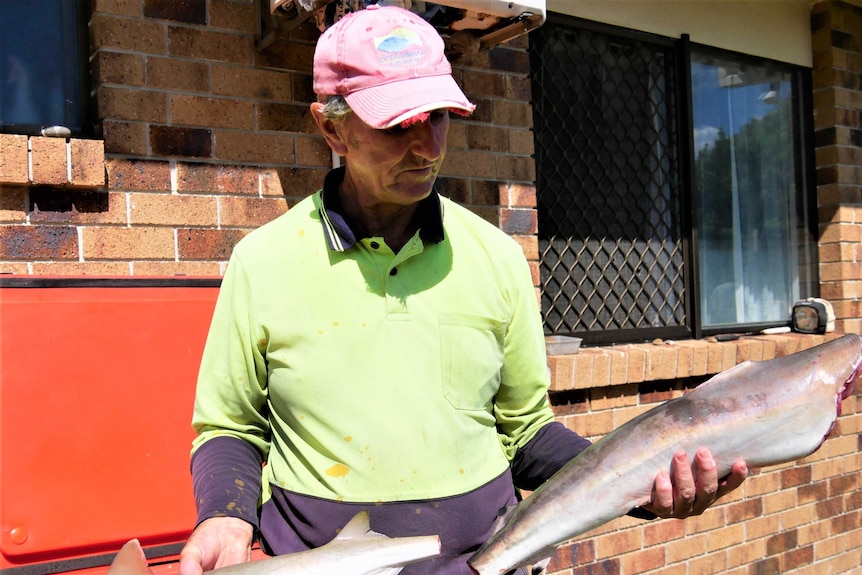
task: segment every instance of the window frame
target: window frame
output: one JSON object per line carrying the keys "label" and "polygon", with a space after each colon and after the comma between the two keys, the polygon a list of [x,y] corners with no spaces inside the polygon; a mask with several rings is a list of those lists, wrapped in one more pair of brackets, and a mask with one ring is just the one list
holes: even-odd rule
{"label": "window frame", "polygon": [[[700,301],[701,292],[694,210],[696,186],[691,56],[692,49],[720,57],[776,65],[793,75],[792,113],[794,140],[793,152],[797,190],[797,232],[805,237],[799,252],[799,290],[801,298],[819,296],[818,257],[818,228],[814,150],[813,99],[810,68],[692,42],[688,34],[673,38],[592,21],[557,13],[549,13],[548,20],[555,24],[578,30],[641,42],[672,53],[675,78],[669,79],[675,90],[672,96],[676,101],[675,134],[680,213],[678,217],[682,228],[683,277],[685,314],[684,321],[679,325],[617,329],[553,330],[546,325],[546,335],[573,335],[583,338],[585,345],[624,343],[651,340],[657,338],[671,339],[702,338],[723,333],[756,333],[766,328],[790,326],[790,309],[785,321],[756,324],[739,324],[706,329],[702,324]],[[539,136],[535,134],[538,160]],[[546,310],[543,298],[542,313],[544,321]],[[541,70],[534,68],[531,72],[535,76]],[[540,253],[540,270],[544,264]],[[543,280],[538,288],[545,289]],[[529,49],[533,50],[534,44],[531,40]]]}
{"label": "window frame", "polygon": [[[816,191],[816,164],[813,141],[813,96],[810,70],[801,66],[698,43],[692,43],[686,33],[679,39],[680,73],[681,104],[680,132],[688,134],[688,138],[680,138],[681,147],[680,158],[686,159],[683,174],[687,176],[682,186],[683,200],[688,204],[686,211],[691,228],[685,232],[691,252],[685,256],[690,269],[685,277],[692,283],[686,291],[690,296],[689,305],[693,337],[697,339],[729,332],[728,326],[704,327],[702,321],[700,270],[701,262],[698,256],[698,240],[693,215],[696,183],[691,57],[692,49],[715,57],[762,66],[770,65],[781,69],[792,76],[792,92],[791,105],[793,121],[793,151],[795,169],[794,178],[798,195],[796,199],[797,223],[801,224],[801,233],[808,233],[809,239],[800,245],[799,280],[800,298],[819,297],[817,196]],[[788,309],[786,321],[756,322],[734,324],[730,330],[734,333],[756,333],[768,328],[790,326],[791,317]]]}
{"label": "window frame", "polygon": [[[90,47],[88,25],[90,9],[88,0],[57,0],[65,18],[73,18],[74,25],[54,32],[61,36],[65,36],[69,32],[74,32],[77,40],[72,51],[72,41],[64,38],[62,45],[64,51],[73,52],[77,70],[78,80],[78,112],[80,120],[80,126],[66,126],[71,132],[70,136],[77,138],[96,138],[96,129],[93,119],[93,107],[91,91],[92,84],[90,72],[89,55]],[[0,133],[35,136],[41,135],[41,130],[48,125],[23,124],[7,124],[0,122]],[[64,66],[63,71],[64,75],[69,73],[68,67]],[[72,60],[71,55],[65,62]]]}

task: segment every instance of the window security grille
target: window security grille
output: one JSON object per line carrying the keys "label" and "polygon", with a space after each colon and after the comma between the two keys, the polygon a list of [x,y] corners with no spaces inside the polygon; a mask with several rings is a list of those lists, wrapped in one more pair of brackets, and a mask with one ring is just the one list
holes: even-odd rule
{"label": "window security grille", "polygon": [[655,337],[662,333],[689,333],[686,323],[686,285],[683,274],[683,250],[677,133],[676,75],[673,48],[572,27],[550,20],[531,34],[537,178],[542,311],[546,334],[576,333],[595,343],[603,338],[627,339],[619,333],[630,329],[629,336]]}

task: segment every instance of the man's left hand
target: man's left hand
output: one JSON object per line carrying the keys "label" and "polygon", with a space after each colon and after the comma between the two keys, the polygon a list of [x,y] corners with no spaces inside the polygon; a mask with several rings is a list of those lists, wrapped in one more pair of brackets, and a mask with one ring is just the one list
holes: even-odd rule
{"label": "man's left hand", "polygon": [[748,476],[748,467],[743,459],[735,462],[729,475],[719,479],[716,463],[710,451],[706,448],[700,448],[695,454],[693,467],[685,451],[680,451],[674,454],[670,472],[664,469],[658,473],[655,481],[651,502],[642,507],[662,518],[683,518],[703,513],[717,499],[739,487]]}

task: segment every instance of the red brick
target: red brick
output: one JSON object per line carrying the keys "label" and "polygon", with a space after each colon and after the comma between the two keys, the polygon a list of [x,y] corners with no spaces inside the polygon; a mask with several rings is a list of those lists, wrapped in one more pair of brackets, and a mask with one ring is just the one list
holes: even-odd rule
{"label": "red brick", "polygon": [[78,260],[78,237],[76,228],[71,226],[47,226],[16,225],[0,227],[0,260],[21,260],[25,261],[44,260]]}
{"label": "red brick", "polygon": [[130,267],[128,262],[46,262],[42,263],[38,262],[32,264],[32,275],[60,276],[94,276],[107,277],[111,276],[118,277],[128,276]]}
{"label": "red brick", "polygon": [[27,263],[4,262],[0,261],[0,274],[5,277],[26,276],[30,274],[30,271]]}
{"label": "red brick", "polygon": [[443,165],[441,172],[445,176],[458,176],[476,178],[495,179],[496,175],[496,168],[494,155],[482,152],[462,151],[454,151],[450,150]]}
{"label": "red brick", "polygon": [[327,143],[322,138],[314,137],[298,137],[295,139],[296,161],[297,165],[310,166],[332,166],[332,153]]}
{"label": "red brick", "polygon": [[228,194],[258,195],[260,190],[259,175],[259,168],[248,166],[201,164],[179,162],[177,166],[177,190],[181,193],[188,192]]}
{"label": "red brick", "polygon": [[532,156],[535,152],[534,134],[531,130],[519,129],[508,129],[508,147],[506,151],[510,153],[518,154],[528,156]]}
{"label": "red brick", "polygon": [[150,129],[150,148],[153,156],[195,158],[209,158],[212,154],[212,129],[153,125]]}
{"label": "red brick", "polygon": [[255,53],[255,65],[263,67],[274,68],[287,70],[302,71],[310,73],[312,69],[313,56],[314,50],[314,43],[276,42],[264,50]]}
{"label": "red brick", "polygon": [[25,184],[29,182],[28,138],[24,135],[6,134],[0,134],[0,183],[18,183]]}
{"label": "red brick", "polygon": [[531,182],[535,181],[536,173],[536,168],[535,161],[530,157],[510,155],[495,155],[496,168],[495,170],[497,179],[520,182]]}
{"label": "red brick", "polygon": [[91,140],[71,139],[70,144],[70,153],[72,165],[71,172],[71,186],[100,187],[104,186],[106,181],[105,170],[105,161],[104,142],[100,140]]}
{"label": "red brick", "polygon": [[131,263],[132,275],[137,276],[154,277],[177,276],[208,277],[220,277],[222,274],[222,269],[219,262],[194,262],[182,261],[180,262],[136,261]]}
{"label": "red brick", "polygon": [[0,222],[5,223],[25,223],[27,216],[27,203],[28,191],[26,187],[8,186],[0,184]]}
{"label": "red brick", "polygon": [[92,45],[96,51],[105,48],[110,48],[152,54],[165,54],[167,48],[165,40],[165,24],[149,21],[116,17],[101,13],[95,13],[90,23],[90,36]]}
{"label": "red brick", "polygon": [[153,88],[199,92],[207,92],[209,84],[209,67],[204,63],[185,60],[178,60],[161,57],[150,56],[146,60],[146,85]]}
{"label": "red brick", "polygon": [[166,228],[154,228],[140,227],[136,228],[114,227],[83,227],[82,231],[83,239],[83,251],[85,260],[114,259],[139,260],[148,259],[174,259],[174,233],[172,229]]}
{"label": "red brick", "polygon": [[128,86],[144,86],[144,58],[138,54],[120,53],[103,50],[98,52],[93,60],[93,77],[96,83],[122,84]]}
{"label": "red brick", "polygon": [[214,157],[221,160],[244,162],[255,164],[294,164],[294,137],[290,135],[274,135],[220,130],[216,130],[214,135],[215,141]]}
{"label": "red brick", "polygon": [[125,154],[130,155],[143,156],[147,154],[148,146],[148,134],[147,125],[142,123],[107,120],[103,122],[103,134],[106,154]]}
{"label": "red brick", "polygon": [[118,15],[138,17],[142,16],[142,8],[140,0],[93,0],[94,5],[93,10],[97,13],[101,12]]}
{"label": "red brick", "polygon": [[262,179],[263,195],[282,195],[292,200],[297,200],[309,196],[321,188],[328,168],[316,167],[288,167],[276,169],[277,178],[273,178],[270,172],[265,173]]}
{"label": "red brick", "polygon": [[125,193],[110,193],[100,190],[77,190],[73,189],[61,190],[50,188],[31,188],[29,196],[30,202],[30,223],[79,224],[125,224],[127,221]]}
{"label": "red brick", "polygon": [[157,193],[132,193],[129,202],[129,214],[130,224],[134,226],[144,225],[161,226],[178,226],[189,225],[216,226],[218,218],[216,200],[214,196],[200,196]]}
{"label": "red brick", "polygon": [[508,130],[502,127],[498,127],[479,124],[473,124],[468,126],[467,131],[467,143],[470,148],[482,150],[487,150],[501,152],[506,150],[508,146]]}
{"label": "red brick", "polygon": [[204,126],[208,128],[229,128],[243,130],[254,130],[254,103],[250,101],[243,101],[226,98],[218,98],[176,94],[170,96],[171,123],[176,125],[193,126]]}
{"label": "red brick", "polygon": [[175,26],[168,26],[168,44],[170,56],[206,60],[250,64],[253,51],[253,42],[251,34],[246,36]]}
{"label": "red brick", "polygon": [[253,3],[248,2],[243,4],[231,1],[223,0],[210,0],[209,9],[209,26],[216,28],[220,28],[251,33],[255,33],[256,29],[255,7]]}
{"label": "red brick", "polygon": [[143,0],[144,4],[143,8],[144,16],[148,18],[161,19],[200,25],[207,23],[207,4],[206,0]]}
{"label": "red brick", "polygon": [[66,141],[64,138],[30,137],[32,176],[33,183],[39,185],[63,185],[68,182],[67,153]]}
{"label": "red brick", "polygon": [[522,102],[499,100],[493,101],[492,115],[493,123],[502,126],[507,126],[523,128],[532,128],[533,124],[532,109],[528,102]]}
{"label": "red brick", "polygon": [[[291,73],[282,70],[244,68],[235,66],[213,65],[211,70],[212,82],[212,93],[214,94],[258,99],[262,101],[288,102],[292,101],[291,92]],[[308,103],[303,106],[308,110]]]}
{"label": "red brick", "polygon": [[538,226],[537,211],[529,209],[512,209],[504,208],[500,210],[501,214],[501,227],[507,234],[533,234],[537,232]]}
{"label": "red brick", "polygon": [[219,225],[223,227],[257,227],[274,219],[287,211],[286,203],[283,199],[269,198],[225,197],[218,197],[220,219]]}
{"label": "red brick", "polygon": [[167,123],[167,95],[162,92],[138,89],[130,89],[101,86],[98,90],[98,103],[101,117],[108,119]]}
{"label": "red brick", "polygon": [[180,260],[218,260],[227,261],[236,243],[246,235],[249,230],[231,229],[195,229],[185,228],[177,231],[178,252]]}
{"label": "red brick", "polygon": [[463,80],[461,85],[464,91],[472,95],[502,98],[506,96],[506,85],[504,76],[486,71],[478,70],[465,70],[462,76]]}
{"label": "red brick", "polygon": [[279,131],[294,132],[300,134],[317,134],[318,129],[307,105],[259,103],[257,107],[257,128],[263,131]]}
{"label": "red brick", "polygon": [[148,191],[171,191],[170,166],[168,162],[144,160],[133,160],[111,159],[106,162],[109,185],[112,190],[118,190],[131,191],[135,190]]}

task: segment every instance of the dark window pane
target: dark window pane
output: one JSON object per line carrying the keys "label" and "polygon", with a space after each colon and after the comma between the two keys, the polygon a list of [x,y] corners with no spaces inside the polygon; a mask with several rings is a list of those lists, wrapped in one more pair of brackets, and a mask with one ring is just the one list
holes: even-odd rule
{"label": "dark window pane", "polygon": [[589,339],[604,331],[671,328],[686,331],[685,294],[678,175],[674,55],[670,48],[575,28],[550,20],[531,35],[540,251],[541,255],[542,309],[547,333],[578,333]]}
{"label": "dark window pane", "polygon": [[2,0],[0,23],[0,127],[4,132],[37,133],[44,126],[63,125],[78,134],[82,128],[82,87],[80,75],[79,25],[78,2],[69,0]]}

